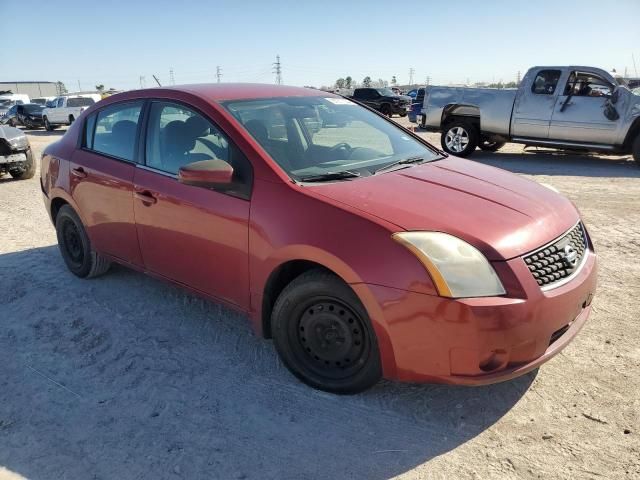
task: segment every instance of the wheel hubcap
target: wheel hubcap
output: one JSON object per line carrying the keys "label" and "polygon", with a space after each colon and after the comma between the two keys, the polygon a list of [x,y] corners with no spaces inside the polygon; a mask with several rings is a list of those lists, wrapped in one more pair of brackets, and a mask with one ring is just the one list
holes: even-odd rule
{"label": "wheel hubcap", "polygon": [[463,128],[458,126],[451,129],[446,133],[445,139],[445,143],[448,149],[454,152],[459,153],[463,151],[467,146],[469,142],[469,135],[467,131]]}
{"label": "wheel hubcap", "polygon": [[357,314],[346,305],[336,299],[316,301],[306,308],[300,317],[297,328],[297,339],[305,365],[315,372],[324,376],[336,379],[348,377],[362,367],[369,352],[370,345],[367,332],[362,321]]}

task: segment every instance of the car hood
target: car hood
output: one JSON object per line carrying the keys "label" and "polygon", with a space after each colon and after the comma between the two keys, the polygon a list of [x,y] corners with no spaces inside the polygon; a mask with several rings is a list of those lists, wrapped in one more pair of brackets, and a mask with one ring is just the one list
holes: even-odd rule
{"label": "car hood", "polygon": [[360,179],[323,184],[310,187],[317,194],[378,217],[405,230],[420,230],[445,232],[463,239],[475,246],[490,260],[503,260],[523,255],[553,240],[576,224],[580,216],[571,202],[561,195],[535,182],[503,170],[454,157],[449,157],[439,161]]}

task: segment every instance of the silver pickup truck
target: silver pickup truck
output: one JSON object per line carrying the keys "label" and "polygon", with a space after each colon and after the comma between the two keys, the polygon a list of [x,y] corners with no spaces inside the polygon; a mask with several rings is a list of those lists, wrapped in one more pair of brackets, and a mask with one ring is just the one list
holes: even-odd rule
{"label": "silver pickup truck", "polygon": [[418,121],[424,129],[442,132],[441,139],[442,148],[450,154],[463,157],[469,156],[478,147],[483,150],[496,151],[507,142],[512,142],[563,149],[629,154],[640,164],[640,96],[635,94],[602,69],[579,66],[533,67],[525,75],[518,89],[459,88],[455,87],[428,87]]}

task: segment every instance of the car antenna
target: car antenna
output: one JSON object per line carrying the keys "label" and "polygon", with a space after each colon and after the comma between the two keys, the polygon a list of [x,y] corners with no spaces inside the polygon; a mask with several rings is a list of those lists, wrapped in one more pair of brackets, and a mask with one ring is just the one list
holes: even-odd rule
{"label": "car antenna", "polygon": [[157,75],[152,75],[154,79],[160,88],[161,86],[162,88],[162,86],[159,80],[156,76]]}

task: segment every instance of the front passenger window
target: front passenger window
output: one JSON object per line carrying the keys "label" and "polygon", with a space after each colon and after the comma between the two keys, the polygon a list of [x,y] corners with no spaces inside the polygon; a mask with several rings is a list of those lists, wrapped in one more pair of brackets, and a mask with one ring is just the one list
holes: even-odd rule
{"label": "front passenger window", "polygon": [[181,167],[193,162],[209,160],[222,160],[230,164],[234,170],[234,183],[238,188],[234,191],[243,195],[250,191],[252,176],[252,170],[249,162],[235,145],[229,142],[226,136],[210,121],[198,113],[182,105],[159,101],[152,103],[150,110],[146,138],[145,155],[146,165],[160,171],[176,175]]}

